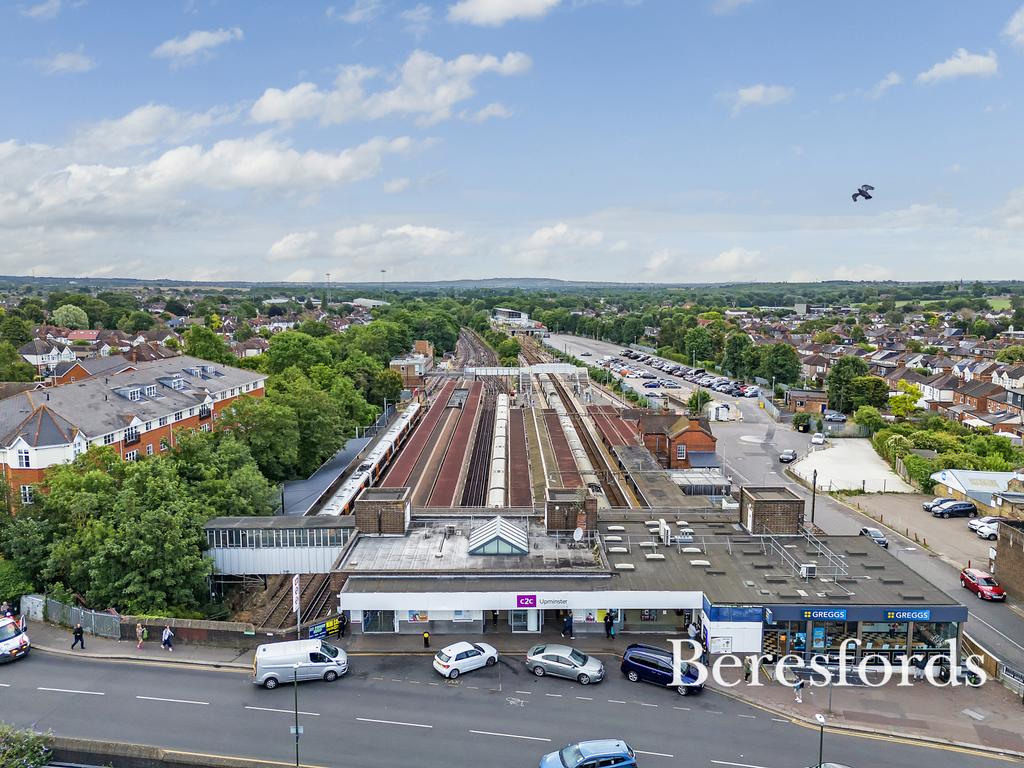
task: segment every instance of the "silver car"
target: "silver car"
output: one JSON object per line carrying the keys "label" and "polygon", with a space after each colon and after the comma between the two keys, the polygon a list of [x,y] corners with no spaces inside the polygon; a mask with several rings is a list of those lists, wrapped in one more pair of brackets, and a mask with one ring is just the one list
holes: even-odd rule
{"label": "silver car", "polygon": [[602,662],[569,646],[558,644],[543,644],[532,647],[527,654],[526,667],[538,677],[548,674],[574,680],[583,685],[600,682],[605,677],[605,670]]}

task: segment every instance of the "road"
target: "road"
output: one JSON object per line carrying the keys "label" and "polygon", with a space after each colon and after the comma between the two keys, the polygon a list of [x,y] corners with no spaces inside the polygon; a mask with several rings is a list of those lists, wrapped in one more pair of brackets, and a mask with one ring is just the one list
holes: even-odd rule
{"label": "road", "polygon": [[[756,399],[737,398],[715,392],[713,397],[737,405],[744,416],[741,422],[714,422],[713,431],[718,439],[718,451],[728,474],[743,484],[762,485],[783,485],[807,500],[809,511],[811,506],[811,492],[787,476],[777,458],[781,451],[792,448],[800,454],[807,451],[809,437],[771,419],[757,404]],[[970,599],[968,633],[998,658],[1024,671],[1024,609],[1017,603],[992,604]],[[957,570],[935,554],[894,531],[887,531],[891,544],[890,551],[919,574],[957,600],[967,601],[969,594],[960,587]],[[815,500],[814,522],[828,534],[857,534],[861,527],[878,523],[824,494],[818,493]],[[554,334],[544,342],[555,348],[577,356],[582,352],[590,352],[591,356],[583,359],[596,365],[601,356],[619,354],[623,346],[586,338]],[[673,391],[686,397],[695,385],[660,371],[653,371],[660,378],[674,378],[684,388]],[[631,367],[647,368],[631,360]]]}
{"label": "road", "polygon": [[[518,659],[502,659],[496,667],[468,674],[454,684],[439,678],[423,656],[352,656],[350,675],[332,684],[317,682],[299,684],[302,764],[368,768],[478,766],[506,768],[537,765],[540,755],[580,739],[623,737],[638,751],[642,767],[800,768],[817,762],[818,732],[710,691],[686,698],[666,689],[627,682],[615,668],[604,683],[585,687],[567,681],[532,676]],[[142,665],[37,654],[0,670],[0,719],[22,727],[30,726],[62,735],[147,744],[176,750],[294,763],[292,686],[270,691],[254,688],[247,673],[175,668],[157,663]],[[919,746],[888,739],[825,733],[824,758],[857,767],[884,765],[889,768],[990,768],[1007,762],[956,749]]]}

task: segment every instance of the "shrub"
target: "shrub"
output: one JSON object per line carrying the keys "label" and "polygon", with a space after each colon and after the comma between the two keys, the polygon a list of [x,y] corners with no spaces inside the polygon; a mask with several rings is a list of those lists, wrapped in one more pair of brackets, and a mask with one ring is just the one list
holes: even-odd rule
{"label": "shrub", "polygon": [[50,763],[50,750],[48,744],[49,734],[39,734],[29,730],[18,730],[6,724],[0,724],[0,765],[7,766],[16,766],[20,768],[43,768]]}

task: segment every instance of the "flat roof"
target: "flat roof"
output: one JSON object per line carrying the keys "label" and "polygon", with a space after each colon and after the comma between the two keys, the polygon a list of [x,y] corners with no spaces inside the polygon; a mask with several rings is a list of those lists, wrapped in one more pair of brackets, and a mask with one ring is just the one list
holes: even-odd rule
{"label": "flat roof", "polygon": [[791,501],[793,500],[802,501],[801,497],[788,488],[784,487],[757,487],[743,486],[742,491],[746,493],[755,500],[762,501]]}
{"label": "flat roof", "polygon": [[675,508],[706,506],[704,497],[686,496],[673,481],[669,471],[661,467],[646,447],[637,445],[619,445],[611,449],[621,467],[628,473],[630,479],[650,506]]}
{"label": "flat roof", "polygon": [[406,487],[398,487],[394,488],[382,487],[368,487],[357,497],[357,501],[396,501],[405,500],[409,495],[410,489]]}
{"label": "flat roof", "polygon": [[350,516],[289,516],[237,516],[212,518],[204,524],[204,529],[301,529],[324,528],[355,528],[354,519]]}

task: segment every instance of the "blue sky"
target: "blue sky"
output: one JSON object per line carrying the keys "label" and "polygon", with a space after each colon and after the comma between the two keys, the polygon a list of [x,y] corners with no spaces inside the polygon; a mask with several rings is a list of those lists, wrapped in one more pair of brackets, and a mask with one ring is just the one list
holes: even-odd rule
{"label": "blue sky", "polygon": [[[1019,1],[830,3],[769,0],[351,0],[291,3],[195,0],[160,3],[24,0],[0,8],[0,273],[315,281],[377,280],[383,268],[390,279],[418,280],[521,276],[614,280],[711,282],[740,280],[1024,278],[1024,6]],[[874,200],[853,203],[849,195],[863,182],[877,187]]]}

